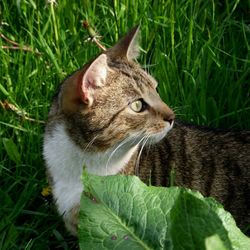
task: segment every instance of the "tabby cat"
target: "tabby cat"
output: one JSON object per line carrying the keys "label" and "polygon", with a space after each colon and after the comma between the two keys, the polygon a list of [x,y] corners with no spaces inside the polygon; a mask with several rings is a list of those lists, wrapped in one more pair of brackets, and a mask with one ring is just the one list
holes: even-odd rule
{"label": "tabby cat", "polygon": [[63,217],[67,228],[72,234],[77,235],[77,225],[80,197],[84,188],[80,181],[83,165],[87,167],[88,172],[99,175],[114,175],[119,173],[136,174],[146,183],[150,182],[154,185],[168,185],[170,170],[174,168],[176,175],[174,184],[198,190],[207,196],[212,196],[222,203],[234,216],[239,226],[242,227],[250,223],[250,131],[235,132],[212,129],[190,125],[174,120],[175,116],[173,112],[160,98],[156,91],[157,83],[155,79],[143,70],[134,61],[139,51],[137,43],[139,29],[135,27],[113,47],[102,53],[92,61],[65,79],[54,99],[51,107],[44,137],[43,153],[54,198],[58,211]]}

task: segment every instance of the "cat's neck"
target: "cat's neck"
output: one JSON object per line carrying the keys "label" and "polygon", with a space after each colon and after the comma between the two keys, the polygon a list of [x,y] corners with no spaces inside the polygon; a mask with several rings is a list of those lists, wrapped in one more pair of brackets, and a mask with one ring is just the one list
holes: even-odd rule
{"label": "cat's neck", "polygon": [[44,151],[44,155],[50,166],[52,172],[59,171],[69,179],[71,175],[80,177],[84,166],[86,167],[88,172],[93,174],[100,175],[111,175],[116,174],[122,170],[126,165],[129,161],[137,149],[137,145],[130,148],[115,147],[110,149],[104,152],[89,152],[89,151],[80,149],[73,141],[67,133],[64,124],[59,124],[54,127],[51,135],[45,138]]}

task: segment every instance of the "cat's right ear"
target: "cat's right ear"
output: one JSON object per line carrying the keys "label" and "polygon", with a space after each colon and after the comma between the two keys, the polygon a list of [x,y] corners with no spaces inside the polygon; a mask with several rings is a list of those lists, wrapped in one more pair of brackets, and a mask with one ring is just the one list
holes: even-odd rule
{"label": "cat's right ear", "polygon": [[81,79],[79,80],[78,85],[78,89],[82,102],[90,106],[92,105],[94,99],[95,89],[99,87],[103,86],[106,80],[108,71],[107,58],[106,54],[102,54],[96,58],[91,64],[85,72]]}

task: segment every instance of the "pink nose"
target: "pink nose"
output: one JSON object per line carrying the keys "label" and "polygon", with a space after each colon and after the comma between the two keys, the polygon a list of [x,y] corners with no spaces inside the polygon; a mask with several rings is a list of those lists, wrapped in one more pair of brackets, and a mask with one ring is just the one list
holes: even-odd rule
{"label": "pink nose", "polygon": [[174,121],[175,117],[175,115],[172,111],[171,109],[171,112],[166,113],[163,118],[165,122],[166,121],[169,122],[171,125],[173,121]]}
{"label": "pink nose", "polygon": [[171,125],[173,121],[174,121],[175,117],[175,115],[173,111],[164,103],[162,107],[161,113],[164,121],[169,122]]}

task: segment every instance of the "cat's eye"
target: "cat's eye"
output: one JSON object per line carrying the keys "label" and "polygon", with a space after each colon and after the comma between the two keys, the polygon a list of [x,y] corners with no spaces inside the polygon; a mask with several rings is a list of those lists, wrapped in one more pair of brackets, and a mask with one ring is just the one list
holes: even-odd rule
{"label": "cat's eye", "polygon": [[138,113],[144,111],[146,109],[147,105],[142,99],[139,99],[135,101],[130,104],[130,107],[133,111]]}

